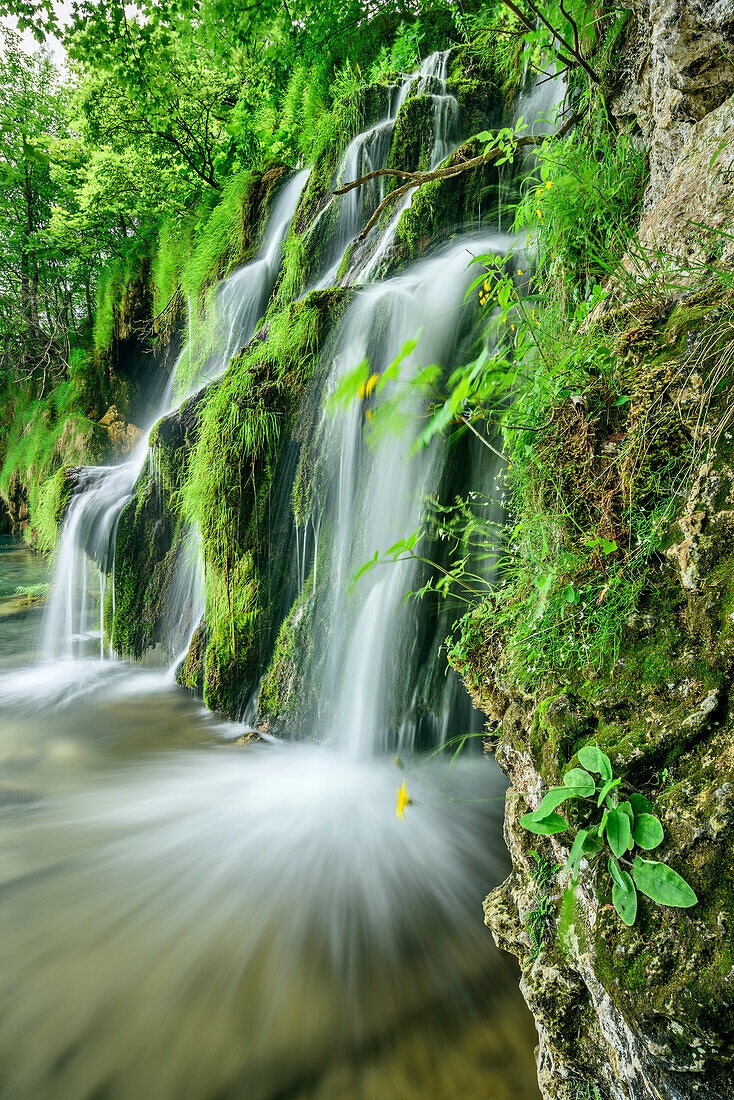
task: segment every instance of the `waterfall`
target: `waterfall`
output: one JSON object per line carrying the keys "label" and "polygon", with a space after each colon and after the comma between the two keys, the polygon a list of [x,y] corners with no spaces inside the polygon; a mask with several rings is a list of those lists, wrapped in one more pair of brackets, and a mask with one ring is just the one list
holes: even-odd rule
{"label": "waterfall", "polygon": [[[11,719],[0,731],[4,771],[0,883],[0,1058],[3,1095],[71,1100],[271,1100],[281,1096],[533,1096],[530,1021],[502,992],[502,962],[481,922],[481,898],[508,873],[501,831],[505,783],[493,761],[480,753],[430,757],[421,752],[480,725],[464,690],[437,651],[457,612],[435,599],[405,602],[406,593],[424,585],[431,568],[415,558],[376,567],[352,583],[362,564],[420,526],[427,494],[479,491],[502,514],[492,483],[502,464],[471,438],[414,448],[427,411],[419,393],[403,383],[429,364],[446,377],[482,345],[476,303],[465,298],[478,254],[507,255],[512,237],[474,227],[388,279],[378,280],[408,198],[357,249],[352,241],[387,190],[382,182],[328,203],[318,218],[337,218],[317,264],[320,284],[342,270],[347,304],[315,362],[298,414],[298,437],[281,440],[284,456],[271,489],[278,528],[268,547],[268,605],[278,606],[272,633],[301,622],[311,631],[310,644],[295,648],[293,666],[315,706],[264,744],[228,745],[252,734],[244,724],[220,721],[162,671],[104,659],[104,605],[125,582],[123,553],[114,550],[122,509],[145,492],[163,508],[170,486],[154,434],[120,466],[82,470],[63,525],[45,631],[46,656],[95,657],[0,671],[0,710]],[[221,374],[254,330],[277,276],[282,244],[309,175],[307,170],[292,177],[277,197],[257,259],[223,281],[210,297],[210,324],[198,348],[194,304],[188,303],[189,338],[173,374],[161,413]],[[460,139],[458,108],[447,87],[448,52],[433,55],[391,92],[388,116],[349,144],[335,176],[342,181],[386,162],[397,116],[414,94],[432,103],[431,165],[441,163]],[[187,652],[204,606],[199,532],[181,529],[160,631],[161,643],[176,662]],[[340,382],[366,360],[380,390],[335,407]],[[378,403],[406,389],[397,429],[380,433]],[[276,643],[264,643],[245,718],[255,720],[259,684]],[[396,820],[396,790],[405,778],[411,801],[403,820]],[[305,467],[304,505],[294,515],[293,483]],[[519,113],[545,109],[533,90],[519,105]],[[395,378],[389,368],[414,339]],[[426,539],[421,557],[441,552]]]}
{"label": "waterfall", "polygon": [[[318,481],[326,490],[313,489],[320,514],[330,510],[334,528],[329,577],[320,587],[313,616],[330,643],[325,673],[314,670],[312,676],[321,680],[323,696],[333,704],[326,737],[357,755],[379,753],[396,746],[401,752],[413,747],[418,721],[417,706],[403,705],[398,744],[393,745],[395,701],[421,679],[422,662],[436,663],[438,642],[427,656],[411,645],[414,632],[427,629],[425,618],[404,608],[405,593],[416,587],[422,565],[413,559],[376,568],[351,591],[352,578],[376,550],[385,550],[420,526],[427,496],[438,485],[446,458],[440,439],[408,458],[411,443],[424,423],[419,396],[403,412],[406,430],[381,439],[373,449],[365,445],[364,432],[372,402],[356,403],[334,415],[329,400],[344,373],[368,358],[370,372],[381,376],[409,340],[420,334],[417,346],[403,364],[404,378],[392,384],[393,391],[421,365],[434,364],[449,372],[456,362],[473,308],[464,302],[465,291],[475,272],[468,265],[472,255],[507,252],[512,238],[495,235],[465,237],[392,279],[361,289],[341,321],[328,356],[330,365],[311,451],[319,455]],[[490,462],[487,475],[497,473]]]}
{"label": "waterfall", "polygon": [[[334,182],[335,189],[386,166],[398,116],[409,97],[429,97],[433,122],[430,168],[437,167],[451,153],[458,143],[459,103],[447,89],[449,50],[430,54],[414,72],[404,75],[395,95],[391,95],[387,115],[373,126],[357,135],[349,144],[340,161]],[[336,197],[317,215],[320,222],[336,205],[336,225],[327,255],[326,269],[315,285],[319,288],[335,285],[346,256],[363,226],[385,196],[387,189],[384,177],[379,177]],[[359,249],[355,261],[350,260],[340,281],[344,284],[370,281],[391,246],[399,218],[413,199],[410,194],[392,214],[386,228],[381,232],[376,226],[366,250]],[[309,230],[312,234],[316,226],[315,221]]]}
{"label": "waterfall", "polygon": [[[98,638],[104,618],[104,608],[94,607],[103,588],[95,572],[109,573],[114,567],[115,539],[119,518],[147,463],[151,480],[156,479],[156,460],[146,445],[152,423],[129,460],[117,466],[83,469],[60,532],[57,558],[53,579],[53,596],[49,603],[44,626],[44,651],[48,657],[87,655],[92,641],[104,657],[104,642]],[[189,303],[189,342],[180,355],[153,423],[171,409],[175,394],[179,403],[201,383],[215,378],[225,370],[233,355],[248,341],[265,309],[279,269],[283,243],[309,174],[308,169],[295,174],[277,195],[257,257],[225,280],[218,291],[215,312],[216,340],[203,365],[195,365],[195,374],[184,368],[197,360],[191,357],[191,311]],[[199,607],[202,600],[201,569],[195,558],[198,544],[193,533],[186,554],[186,565],[178,569],[173,585],[176,616],[187,598]]]}

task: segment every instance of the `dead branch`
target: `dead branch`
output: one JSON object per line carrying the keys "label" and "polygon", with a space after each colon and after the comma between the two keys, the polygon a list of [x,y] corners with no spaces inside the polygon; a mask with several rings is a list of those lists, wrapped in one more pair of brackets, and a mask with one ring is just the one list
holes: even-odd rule
{"label": "dead branch", "polygon": [[[385,208],[394,200],[400,198],[410,190],[433,180],[452,178],[464,172],[486,165],[499,156],[503,149],[498,147],[487,149],[484,153],[456,164],[420,173],[410,173],[392,169],[378,169],[333,191],[335,195],[342,195],[379,176],[407,177],[407,181],[388,193],[378,206],[357,239],[362,243],[377,222]],[[546,140],[546,135],[519,137],[511,142],[516,149],[539,145]],[[582,116],[575,112],[564,125],[552,136],[552,140],[558,140],[565,136]]]}

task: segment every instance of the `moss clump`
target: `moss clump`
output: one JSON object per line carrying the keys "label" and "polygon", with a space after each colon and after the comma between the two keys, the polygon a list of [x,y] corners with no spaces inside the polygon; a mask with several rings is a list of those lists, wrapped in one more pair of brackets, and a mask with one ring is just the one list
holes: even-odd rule
{"label": "moss clump", "polygon": [[59,470],[41,484],[38,492],[37,505],[33,519],[33,543],[40,551],[51,552],[55,547],[59,528],[64,517],[76,485],[76,480],[73,475],[73,468],[66,467]]}
{"label": "moss clump", "polygon": [[288,439],[292,438],[300,401],[324,340],[347,302],[348,291],[319,291],[272,316],[233,363],[208,398],[184,490],[184,512],[201,531],[207,583],[207,645],[204,663],[204,699],[211,708],[238,715],[244,697],[251,693],[272,626],[267,594],[261,574],[263,560],[278,551],[269,541],[271,484]]}
{"label": "moss clump", "polygon": [[387,167],[393,169],[408,169],[412,171],[427,171],[430,167],[434,136],[434,105],[429,95],[408,96],[403,104],[395,122],[391,147]]}

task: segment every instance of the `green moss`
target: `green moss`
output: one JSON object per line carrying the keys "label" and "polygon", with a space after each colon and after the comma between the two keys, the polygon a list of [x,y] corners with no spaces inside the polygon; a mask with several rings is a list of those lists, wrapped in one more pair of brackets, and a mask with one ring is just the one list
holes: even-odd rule
{"label": "green moss", "polygon": [[70,475],[69,468],[62,468],[42,483],[38,491],[37,504],[33,516],[34,544],[40,551],[51,552],[55,547],[59,528],[66,512],[75,486],[75,481]]}
{"label": "green moss", "polygon": [[207,584],[207,642],[204,664],[204,696],[208,706],[237,715],[244,694],[250,694],[271,624],[271,611],[261,577],[261,561],[274,550],[267,542],[271,484],[286,440],[292,436],[302,395],[317,362],[320,346],[349,298],[348,291],[316,291],[270,319],[228,369],[218,386],[209,394],[183,492],[184,512],[201,532]]}

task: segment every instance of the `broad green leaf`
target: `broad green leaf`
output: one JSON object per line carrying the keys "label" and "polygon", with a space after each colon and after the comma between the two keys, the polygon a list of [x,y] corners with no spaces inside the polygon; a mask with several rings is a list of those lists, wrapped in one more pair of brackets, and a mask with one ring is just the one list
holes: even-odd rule
{"label": "broad green leaf", "polygon": [[626,800],[619,803],[617,808],[624,812],[629,817],[631,826],[634,827],[634,821],[635,815],[631,804],[629,800]]}
{"label": "broad green leaf", "polygon": [[595,793],[595,782],[588,772],[580,768],[574,768],[565,774],[563,781],[564,786],[571,789],[580,797],[589,797]]}
{"label": "broad green leaf", "polygon": [[633,863],[632,874],[636,885],[639,890],[654,901],[669,906],[686,908],[697,904],[697,896],[688,883],[676,872],[665,863],[650,861],[638,856]]}
{"label": "broad green leaf", "polygon": [[653,813],[653,807],[649,800],[643,795],[636,792],[632,792],[627,796],[634,812],[635,816],[645,813]]}
{"label": "broad green leaf", "polygon": [[627,872],[617,868],[617,878],[613,873],[612,899],[615,909],[624,923],[628,926],[633,926],[637,913],[637,894],[633,880]]}
{"label": "broad green leaf", "polygon": [[608,862],[608,870],[613,881],[621,884],[622,882],[620,865],[615,857],[609,857]]}
{"label": "broad green leaf", "polygon": [[573,882],[577,880],[579,866],[583,853],[583,846],[587,836],[587,830],[581,829],[577,834],[570,849],[569,856],[565,866],[564,871],[570,870]]}
{"label": "broad green leaf", "polygon": [[583,845],[583,853],[585,857],[592,858],[598,854],[603,848],[603,844],[599,837],[589,833],[586,838]]}
{"label": "broad green leaf", "polygon": [[544,818],[539,820],[535,818],[533,814],[526,814],[520,820],[520,825],[529,831],[539,835],[549,835],[563,831],[569,827],[568,822],[560,815],[555,813],[551,813]]}
{"label": "broad green leaf", "polygon": [[607,755],[596,745],[590,745],[582,748],[578,754],[578,758],[581,765],[589,771],[595,774],[599,774],[604,780],[610,780],[612,777],[612,770],[611,763]]}
{"label": "broad green leaf", "polygon": [[379,550],[376,550],[373,558],[363,564],[361,567],[353,577],[350,590],[356,585],[357,581],[377,563],[379,558]]}
{"label": "broad green leaf", "polygon": [[612,851],[616,857],[620,857],[627,849],[631,832],[629,816],[618,808],[614,808],[609,813],[606,828],[607,840]]}
{"label": "broad green leaf", "polygon": [[621,784],[621,778],[615,778],[609,780],[602,788],[598,797],[597,804],[600,808],[604,800],[611,791]]}
{"label": "broad green leaf", "polygon": [[664,834],[662,825],[658,818],[648,813],[643,813],[636,817],[633,830],[633,837],[636,844],[646,850],[651,850],[659,846],[663,842]]}
{"label": "broad green leaf", "polygon": [[542,799],[537,809],[533,812],[535,817],[539,819],[544,817],[568,799],[577,797],[576,793],[563,786],[551,788]]}

